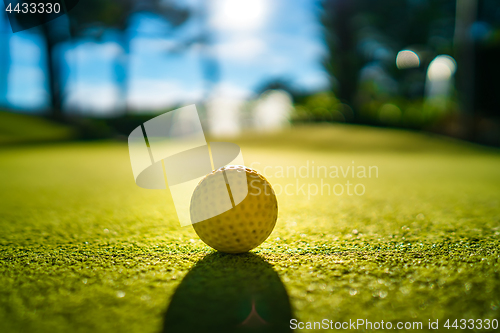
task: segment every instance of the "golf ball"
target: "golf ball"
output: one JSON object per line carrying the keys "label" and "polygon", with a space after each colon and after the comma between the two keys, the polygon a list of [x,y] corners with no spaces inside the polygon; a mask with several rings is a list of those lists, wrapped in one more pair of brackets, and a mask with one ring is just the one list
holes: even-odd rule
{"label": "golf ball", "polygon": [[[255,170],[242,166],[227,166],[214,171],[203,178],[194,190],[191,200],[190,211],[192,221],[200,221],[193,224],[194,230],[206,244],[219,251],[229,253],[241,253],[246,252],[256,247],[266,240],[276,225],[278,209],[276,196],[269,182]],[[231,197],[235,198],[239,195],[245,199],[235,205],[232,199],[233,206],[228,210],[221,209],[222,213],[207,219],[201,220],[203,216],[207,216],[207,210],[214,209],[223,204],[220,198],[227,196],[228,190]],[[242,186],[231,189],[223,184],[216,185],[215,180],[223,175],[227,185],[227,179],[234,179],[237,173],[245,173],[248,193],[232,193],[236,190],[240,191],[247,190]]]}

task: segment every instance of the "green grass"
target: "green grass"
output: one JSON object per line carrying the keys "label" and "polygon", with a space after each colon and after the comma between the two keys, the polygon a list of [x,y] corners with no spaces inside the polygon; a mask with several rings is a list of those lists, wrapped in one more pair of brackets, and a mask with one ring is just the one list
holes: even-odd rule
{"label": "green grass", "polygon": [[[278,195],[279,217],[275,230],[264,244],[247,255],[226,255],[214,252],[199,240],[191,227],[180,228],[168,190],[143,190],[134,184],[126,144],[110,142],[70,143],[30,146],[3,146],[0,156],[0,332],[245,332],[257,327],[258,331],[282,332],[287,330],[287,322],[291,317],[304,321],[364,319],[374,322],[421,321],[426,329],[429,320],[439,319],[441,329],[446,319],[491,319],[500,317],[500,155],[498,151],[441,138],[407,132],[348,126],[317,126],[291,129],[278,135],[249,136],[233,140],[241,145],[246,164],[262,170],[266,165],[270,181],[277,189],[298,180],[292,177],[275,178],[279,166],[301,166],[313,162],[317,166],[378,166],[378,178],[324,178],[323,184],[362,183],[365,187],[365,195],[283,195]],[[239,325],[250,314],[252,301],[267,326],[253,316],[246,325]],[[300,178],[300,184],[321,184],[320,178]]]}

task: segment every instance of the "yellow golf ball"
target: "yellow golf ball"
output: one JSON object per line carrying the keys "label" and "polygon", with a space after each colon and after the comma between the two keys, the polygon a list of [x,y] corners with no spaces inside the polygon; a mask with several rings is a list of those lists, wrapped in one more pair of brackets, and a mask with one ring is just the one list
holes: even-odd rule
{"label": "yellow golf ball", "polygon": [[[214,171],[203,178],[194,190],[191,200],[190,210],[191,218],[195,232],[206,244],[219,251],[229,253],[241,253],[246,252],[258,246],[268,238],[275,226],[278,212],[276,196],[269,182],[255,170],[242,166],[227,166]],[[248,193],[232,193],[236,191],[243,191],[243,186],[229,188],[228,179],[235,179],[236,173],[240,174],[245,173]],[[226,210],[221,206],[225,203],[220,199],[227,197],[228,193],[231,197],[232,208]],[[207,215],[208,210],[223,212],[207,219],[201,218]],[[234,204],[234,198],[245,197],[241,202]],[[215,181],[223,176],[227,183]]]}

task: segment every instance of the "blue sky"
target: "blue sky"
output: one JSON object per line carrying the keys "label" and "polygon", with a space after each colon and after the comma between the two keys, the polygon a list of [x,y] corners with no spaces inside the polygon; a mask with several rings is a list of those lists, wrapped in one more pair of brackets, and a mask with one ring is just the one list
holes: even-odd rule
{"label": "blue sky", "polygon": [[[214,95],[238,99],[252,97],[256,88],[273,79],[285,79],[296,89],[313,91],[325,89],[328,85],[328,78],[320,63],[325,50],[321,34],[321,28],[317,22],[318,1],[294,0],[210,0],[208,10],[206,29],[211,32],[212,40],[210,47],[193,43],[179,51],[178,43],[197,35],[202,29],[196,14],[180,28],[174,29],[166,22],[153,14],[136,14],[130,20],[127,32],[131,39],[127,86],[129,106],[136,111],[158,109],[180,104],[197,103],[205,97]],[[122,105],[124,98],[118,85],[116,67],[117,60],[123,59],[123,51],[118,41],[119,32],[110,30],[105,33],[99,43],[87,38],[60,46],[61,66],[66,82],[65,105],[81,112],[99,114],[108,114]],[[0,62],[0,75],[6,71],[6,64],[10,63],[8,74],[8,92],[6,96],[0,87],[0,103],[27,110],[36,110],[47,106],[48,97],[46,91],[44,46],[35,29],[12,34],[0,17],[0,43],[8,43],[11,61]],[[213,54],[220,68],[220,78],[209,95],[200,60],[205,49]],[[197,8],[200,0],[187,1],[193,8]],[[5,53],[5,45],[0,44],[0,50]]]}

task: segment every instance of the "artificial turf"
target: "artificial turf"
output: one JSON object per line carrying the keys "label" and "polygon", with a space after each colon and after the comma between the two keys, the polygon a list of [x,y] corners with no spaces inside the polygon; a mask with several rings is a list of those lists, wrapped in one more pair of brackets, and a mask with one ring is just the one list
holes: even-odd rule
{"label": "artificial turf", "polygon": [[[439,331],[458,331],[442,327],[447,319],[491,319],[500,318],[500,152],[496,150],[433,136],[402,131],[335,125],[295,127],[274,135],[248,135],[232,140],[240,144],[246,164],[261,170],[267,165],[268,180],[278,189],[290,184],[289,195],[278,195],[279,216],[276,228],[267,241],[247,255],[228,255],[215,252],[199,240],[191,227],[180,227],[168,190],[146,190],[135,186],[125,142],[72,142],[41,145],[0,146],[0,332],[205,332],[288,331],[291,317],[307,323],[326,319],[338,322],[361,319],[373,322],[422,322],[425,332],[429,321],[439,320]],[[314,163],[317,167],[377,166],[379,177],[357,178],[348,172],[345,177],[301,178],[279,173],[280,167],[298,167]],[[308,184],[344,184],[348,181],[365,186],[364,195],[307,195]],[[296,188],[297,181],[303,186],[305,193]],[[258,315],[252,314],[252,303]]]}

